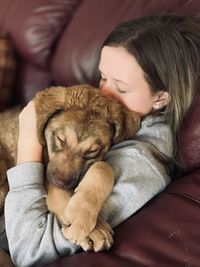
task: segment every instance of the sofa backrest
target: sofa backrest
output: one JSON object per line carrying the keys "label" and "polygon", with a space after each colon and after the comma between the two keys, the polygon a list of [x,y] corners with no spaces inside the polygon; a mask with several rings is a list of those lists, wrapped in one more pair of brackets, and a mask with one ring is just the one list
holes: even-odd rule
{"label": "sofa backrest", "polygon": [[28,1],[24,0],[0,0],[0,30],[9,34],[19,54],[20,62],[18,77],[18,88],[21,99],[26,102],[32,98],[35,92],[51,84],[57,84],[68,85],[84,83],[89,83],[97,86],[99,78],[98,68],[97,67],[102,43],[109,32],[119,23],[123,21],[154,13],[171,12],[176,12],[180,14],[187,14],[195,16],[199,16],[200,4],[200,0],[187,0],[183,1],[177,0],[158,0],[150,1],[142,0],[138,1],[126,0],[83,0],[32,0]]}
{"label": "sofa backrest", "polygon": [[179,137],[179,148],[183,161],[185,167],[188,172],[192,172],[191,171],[200,167],[200,86],[199,84],[199,89],[194,98],[193,104],[192,105],[190,109],[180,130]]}

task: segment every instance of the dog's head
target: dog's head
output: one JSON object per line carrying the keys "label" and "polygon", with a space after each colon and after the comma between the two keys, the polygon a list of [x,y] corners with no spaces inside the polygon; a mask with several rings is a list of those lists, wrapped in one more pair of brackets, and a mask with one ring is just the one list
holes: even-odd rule
{"label": "dog's head", "polygon": [[46,144],[48,149],[49,162],[47,168],[47,178],[58,186],[70,189],[74,189],[82,178],[90,166],[96,161],[102,160],[105,154],[110,149],[111,145],[133,137],[136,132],[139,128],[140,122],[139,114],[128,110],[115,100],[108,99],[101,94],[100,90],[88,85],[79,85],[71,87],[51,87],[37,94],[35,100],[38,128],[38,135],[42,144]]}

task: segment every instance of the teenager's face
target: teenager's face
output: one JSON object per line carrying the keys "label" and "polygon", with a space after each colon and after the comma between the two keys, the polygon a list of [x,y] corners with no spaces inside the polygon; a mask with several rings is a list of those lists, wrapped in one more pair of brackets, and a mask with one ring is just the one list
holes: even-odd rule
{"label": "teenager's face", "polygon": [[115,47],[105,46],[102,50],[100,59],[99,68],[101,75],[100,85],[99,86],[103,94],[110,97],[115,98],[124,104],[128,108],[133,111],[137,111],[142,115],[146,115],[150,113],[153,109],[157,96],[151,92],[150,88],[147,82],[144,77],[144,73],[134,57],[130,54],[122,47]]}

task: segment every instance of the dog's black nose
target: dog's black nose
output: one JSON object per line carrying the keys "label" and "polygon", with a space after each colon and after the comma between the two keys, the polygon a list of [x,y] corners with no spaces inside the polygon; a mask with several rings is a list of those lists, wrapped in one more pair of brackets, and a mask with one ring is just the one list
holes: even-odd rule
{"label": "dog's black nose", "polygon": [[50,181],[54,183],[57,187],[59,187],[63,189],[69,190],[73,190],[77,187],[78,183],[79,182],[75,179],[67,179],[65,180],[61,178],[57,178],[57,177],[55,178],[51,178]]}
{"label": "dog's black nose", "polygon": [[56,178],[51,179],[52,182],[59,187],[65,187],[66,185],[66,181],[62,180],[64,179]]}

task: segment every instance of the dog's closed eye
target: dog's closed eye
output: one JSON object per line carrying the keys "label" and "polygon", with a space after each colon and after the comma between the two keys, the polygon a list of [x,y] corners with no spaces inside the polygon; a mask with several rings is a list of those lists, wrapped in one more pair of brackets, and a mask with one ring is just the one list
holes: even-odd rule
{"label": "dog's closed eye", "polygon": [[91,159],[92,159],[98,156],[101,151],[101,146],[100,146],[96,144],[92,146],[86,150],[85,150],[83,154],[84,154],[83,156],[86,160]]}
{"label": "dog's closed eye", "polygon": [[66,143],[66,138],[64,134],[60,133],[56,133],[56,135],[55,136],[62,146],[64,146]]}
{"label": "dog's closed eye", "polygon": [[56,132],[54,132],[52,136],[52,140],[51,145],[52,151],[58,151],[63,150],[63,149],[66,145],[67,141],[65,135],[59,132],[54,133]]}

